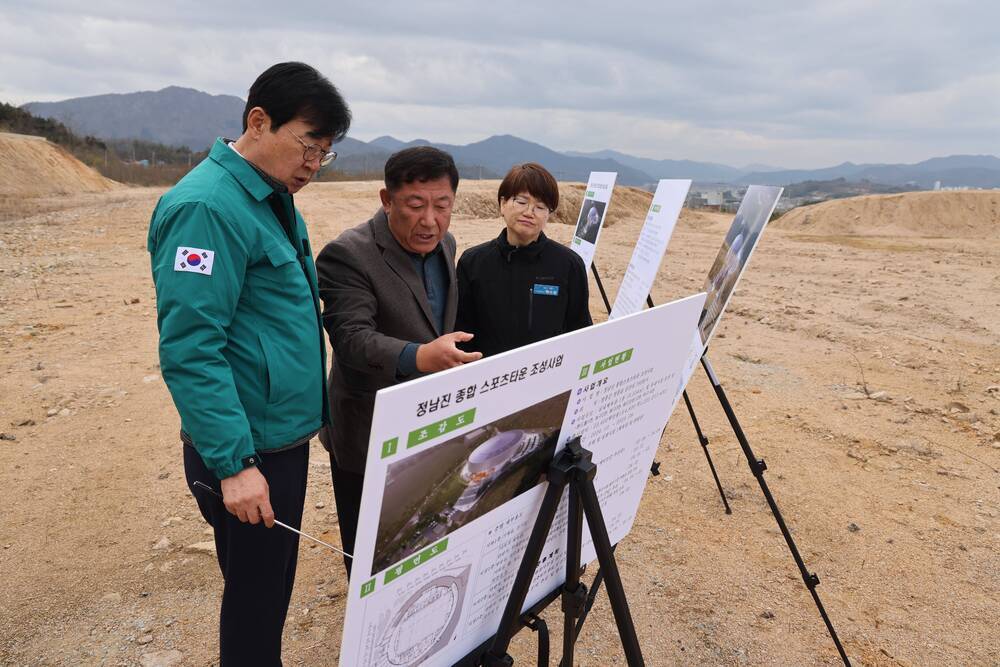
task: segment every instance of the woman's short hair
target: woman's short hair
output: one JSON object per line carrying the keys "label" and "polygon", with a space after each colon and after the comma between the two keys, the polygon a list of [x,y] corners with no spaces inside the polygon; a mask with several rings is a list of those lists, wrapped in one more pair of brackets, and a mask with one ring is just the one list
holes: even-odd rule
{"label": "woman's short hair", "polygon": [[541,201],[553,211],[558,207],[559,199],[559,192],[557,182],[550,172],[534,161],[513,166],[502,181],[498,191],[498,204],[502,204],[502,201],[526,192],[536,199]]}

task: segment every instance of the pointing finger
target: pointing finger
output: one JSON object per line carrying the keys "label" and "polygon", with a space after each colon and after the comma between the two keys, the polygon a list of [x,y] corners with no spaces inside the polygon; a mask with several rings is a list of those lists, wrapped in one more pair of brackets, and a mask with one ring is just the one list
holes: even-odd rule
{"label": "pointing finger", "polygon": [[469,363],[481,359],[483,355],[481,352],[470,352],[472,353],[461,352],[458,357],[461,363]]}

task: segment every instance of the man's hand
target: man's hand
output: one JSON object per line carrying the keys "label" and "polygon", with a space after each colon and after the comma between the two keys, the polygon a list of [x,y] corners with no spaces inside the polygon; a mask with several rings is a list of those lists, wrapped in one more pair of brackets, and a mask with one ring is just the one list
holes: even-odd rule
{"label": "man's hand", "polygon": [[421,345],[417,348],[416,359],[416,365],[418,370],[425,373],[434,372],[462,365],[482,358],[482,353],[478,352],[468,353],[461,350],[455,344],[473,339],[473,334],[462,332],[456,332],[443,335],[429,343]]}
{"label": "man's hand", "polygon": [[265,525],[269,528],[274,525],[274,514],[269,499],[269,488],[266,480],[256,466],[247,468],[236,474],[221,481],[221,486],[224,505],[228,511],[238,517],[241,521],[256,524],[263,519]]}

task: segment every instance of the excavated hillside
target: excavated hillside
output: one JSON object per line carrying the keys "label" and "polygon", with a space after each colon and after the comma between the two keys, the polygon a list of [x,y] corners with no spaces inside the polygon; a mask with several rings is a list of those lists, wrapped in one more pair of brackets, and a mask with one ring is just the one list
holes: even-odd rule
{"label": "excavated hillside", "polygon": [[792,210],[774,222],[774,226],[791,231],[820,235],[902,236],[913,237],[981,238],[995,236],[1000,228],[1000,190],[977,191],[917,192],[888,195],[875,195],[828,201]]}
{"label": "excavated hillside", "polygon": [[[465,180],[460,184],[454,211],[458,215],[481,219],[499,218],[497,191],[501,182],[497,180],[487,180],[477,181]],[[605,221],[605,227],[610,227],[622,220],[639,218],[643,220],[653,198],[651,193],[634,187],[620,186],[615,188]],[[560,198],[559,207],[548,222],[553,223],[576,225],[583,199],[585,185],[581,183],[559,183]]]}
{"label": "excavated hillside", "polygon": [[122,187],[118,183],[106,178],[93,169],[82,163],[63,148],[42,137],[0,132],[0,197],[32,197],[101,192],[106,192]]}

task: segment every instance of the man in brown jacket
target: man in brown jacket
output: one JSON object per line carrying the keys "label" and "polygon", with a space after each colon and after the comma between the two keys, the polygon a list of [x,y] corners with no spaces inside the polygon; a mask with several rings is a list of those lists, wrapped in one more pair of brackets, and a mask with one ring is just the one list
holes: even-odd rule
{"label": "man in brown jacket", "polygon": [[[323,319],[334,353],[330,377],[331,425],[319,434],[322,442],[330,451],[332,476],[343,548],[353,554],[375,397],[379,389],[426,374],[479,359],[482,354],[462,352],[455,344],[472,339],[471,333],[453,332],[457,308],[455,262],[456,242],[448,231],[459,175],[450,154],[423,145],[393,154],[385,164],[385,186],[380,192],[382,207],[369,221],[346,231],[322,250],[316,261],[320,295],[323,301]],[[350,559],[344,559],[350,574]]]}

